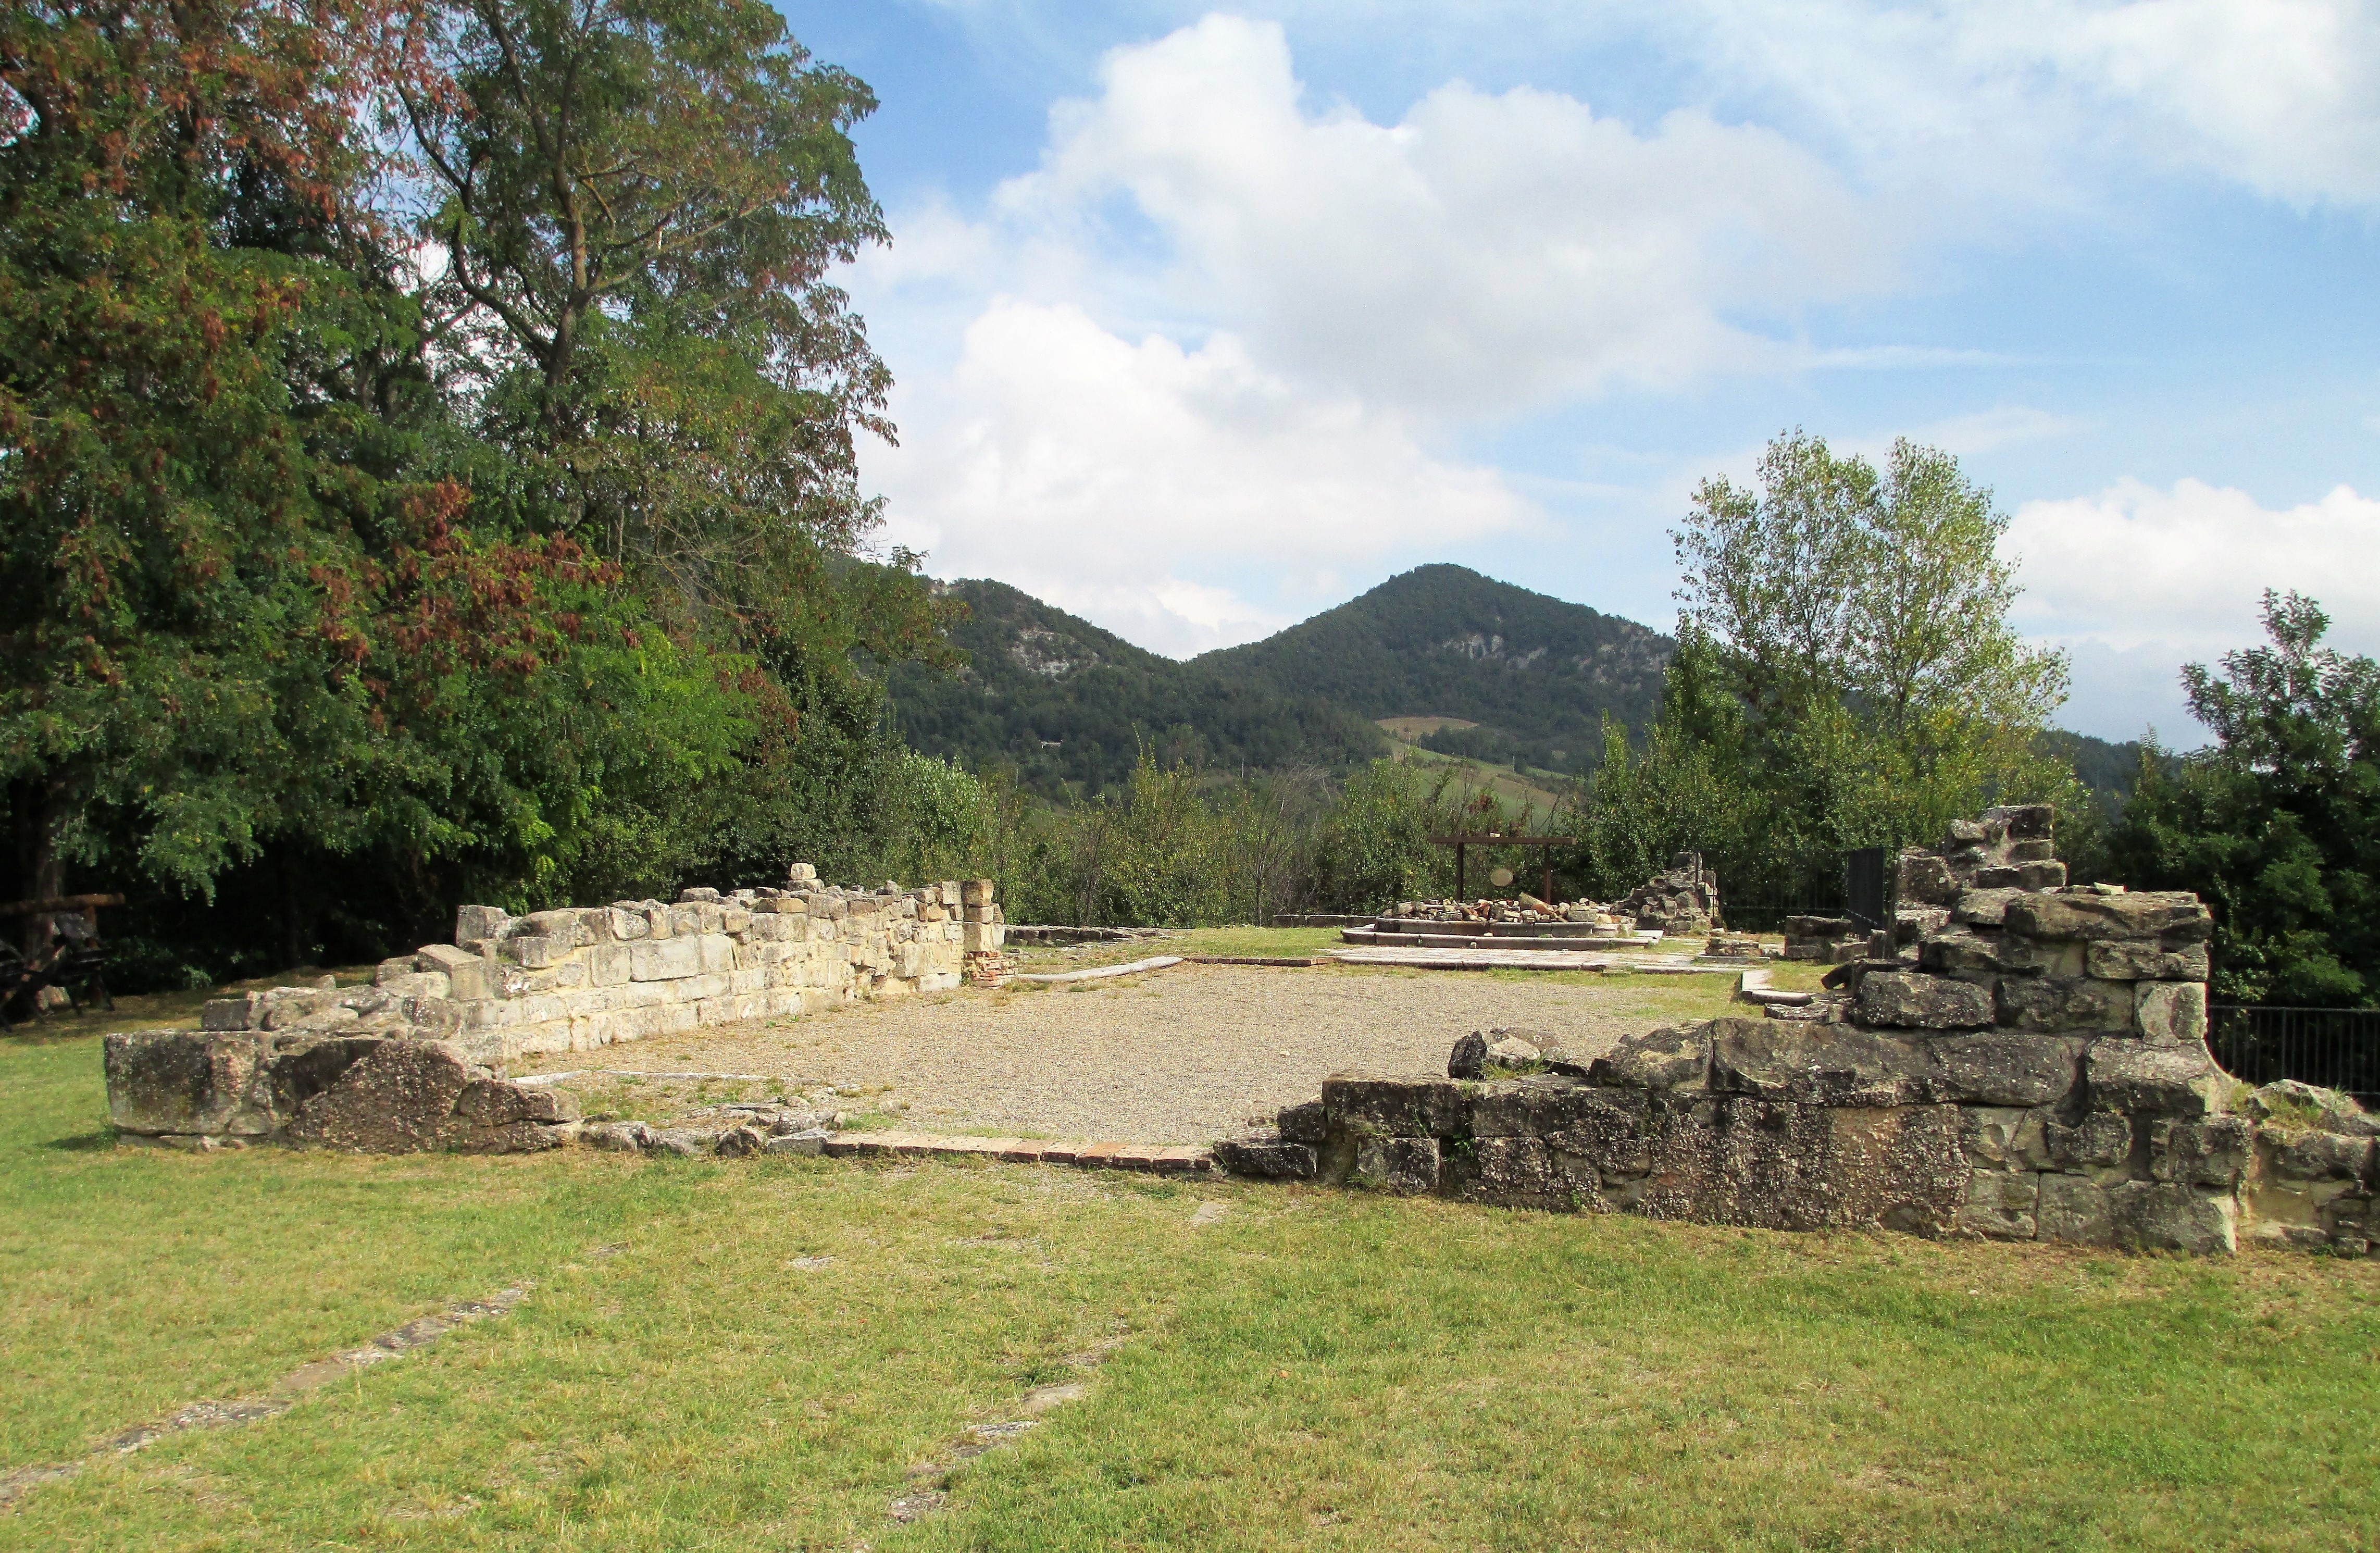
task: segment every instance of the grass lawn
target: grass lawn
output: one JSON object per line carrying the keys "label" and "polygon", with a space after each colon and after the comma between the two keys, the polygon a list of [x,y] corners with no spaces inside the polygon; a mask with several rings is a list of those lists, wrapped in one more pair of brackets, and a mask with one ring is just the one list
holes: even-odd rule
{"label": "grass lawn", "polygon": [[[263,1150],[203,1157],[116,1147],[104,1136],[97,1042],[0,1040],[0,1470],[57,1459],[194,1399],[231,1397],[446,1302],[534,1280],[519,1311],[310,1394],[285,1416],[237,1431],[185,1434],[31,1492],[0,1517],[0,1548],[279,1549],[1936,1548],[2372,1548],[2380,1521],[2380,1265],[2260,1253],[2223,1263],[1561,1218],[1353,1194],[1005,1167],[654,1160],[577,1152],[519,1159],[333,1158]],[[1082,1387],[1011,1443],[961,1462],[970,1426],[1025,1420],[1036,1388]],[[940,1511],[904,1525],[887,1513],[894,1499],[943,1487]]]}

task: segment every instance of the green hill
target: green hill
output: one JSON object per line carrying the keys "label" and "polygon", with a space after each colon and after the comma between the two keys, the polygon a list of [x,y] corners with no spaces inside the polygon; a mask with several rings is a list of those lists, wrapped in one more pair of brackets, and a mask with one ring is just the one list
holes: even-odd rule
{"label": "green hill", "polygon": [[969,665],[953,675],[907,663],[892,670],[887,684],[894,725],[914,747],[978,764],[1013,762],[1026,783],[1045,793],[1096,793],[1126,780],[1146,739],[1162,762],[1264,770],[1307,762],[1340,770],[1384,752],[1387,741],[1366,719],[1316,694],[1301,693],[1154,654],[1001,582],[974,578],[939,586],[970,610],[951,638],[969,654]]}
{"label": "green hill", "polygon": [[1647,724],[1658,706],[1670,638],[1629,620],[1495,580],[1461,566],[1433,564],[1391,578],[1361,597],[1261,641],[1201,655],[1193,666],[1323,697],[1371,718],[1459,718],[1478,727],[1442,727],[1419,736],[1423,746],[1455,755],[1559,771],[1583,770],[1600,748],[1600,720],[1608,710],[1636,730]]}

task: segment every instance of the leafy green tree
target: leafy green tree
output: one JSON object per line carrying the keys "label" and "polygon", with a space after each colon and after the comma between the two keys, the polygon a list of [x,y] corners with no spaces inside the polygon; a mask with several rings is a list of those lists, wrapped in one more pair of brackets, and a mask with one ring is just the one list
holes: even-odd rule
{"label": "leafy green tree", "polygon": [[1932,840],[1953,819],[1998,800],[2080,801],[2070,770],[2046,752],[2040,734],[2066,692],[2063,658],[2026,646],[2007,619],[2019,589],[1997,545],[2009,522],[1946,453],[1897,441],[1881,473],[1863,457],[1836,455],[1822,440],[1796,431],[1768,444],[1755,490],[1716,478],[1697,488],[1692,515],[1675,536],[1682,573],[1679,645],[1667,671],[1663,717],[1671,742],[1645,772],[1597,777],[1606,792],[1664,780],[1686,783],[1730,816],[1740,843],[1704,842],[1702,851],[1728,853],[1720,866],[1755,889],[1786,890],[1816,882],[1844,847]]}
{"label": "leafy green tree", "polygon": [[2108,841],[2113,873],[2136,887],[2192,890],[2207,899],[2216,916],[2214,994],[2219,1001],[2308,1006],[2372,1006],[2380,1000],[2380,663],[2321,645],[2330,622],[2314,600],[2266,592],[2262,613],[2269,644],[2224,655],[2219,675],[2193,663],[2182,674],[2193,714],[2215,736],[2210,747],[2175,758],[2154,749],[2143,753],[2140,783]]}

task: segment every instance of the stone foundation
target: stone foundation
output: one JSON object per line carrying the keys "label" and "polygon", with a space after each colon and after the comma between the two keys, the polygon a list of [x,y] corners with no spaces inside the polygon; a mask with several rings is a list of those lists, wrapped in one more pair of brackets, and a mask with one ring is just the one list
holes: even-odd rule
{"label": "stone foundation", "polygon": [[[1812,1007],[1653,1031],[1588,1062],[1506,1031],[1464,1038],[1443,1078],[1338,1076],[1319,1098],[1281,1112],[1276,1130],[1216,1145],[1218,1164],[1243,1175],[1320,1181],[1563,1211],[1608,1211],[1774,1229],[1869,1228],[2124,1247],[2228,1253],[2243,1234],[2361,1256],[2367,1249],[2379,1125],[2341,1098],[2286,1084],[2251,1092],[2217,1067],[2205,1047],[2208,913],[2195,896],[2063,885],[2063,868],[2047,856],[2048,812],[2001,810],[1954,835],[1939,876],[1961,886],[1925,933],[1912,956],[1855,960],[1828,975],[1836,996]],[[1902,880],[1932,878],[1914,855],[1902,857]]]}
{"label": "stone foundation", "polygon": [[[522,1099],[470,1085],[496,1082],[492,1070],[523,1055],[581,1050],[715,1024],[808,1013],[852,1001],[1006,980],[1002,915],[990,880],[877,891],[821,887],[808,865],[795,865],[785,889],[688,890],[673,904],[637,900],[513,916],[494,906],[460,907],[455,940],[382,963],[371,987],[286,987],[207,1003],[200,1030],[107,1037],[110,1110],[119,1132],[149,1137],[266,1139],[377,1151],[528,1146],[529,1128],[565,1123],[544,1090]],[[382,1075],[399,1070],[438,1074],[428,1089]],[[370,1126],[339,1107],[378,1109]]]}

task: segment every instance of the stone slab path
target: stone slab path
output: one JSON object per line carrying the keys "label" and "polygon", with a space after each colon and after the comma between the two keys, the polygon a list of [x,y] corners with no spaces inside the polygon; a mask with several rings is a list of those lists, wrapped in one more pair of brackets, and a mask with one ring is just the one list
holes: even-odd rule
{"label": "stone slab path", "polygon": [[820,1150],[829,1157],[978,1158],[1011,1162],[1076,1166],[1088,1169],[1122,1169],[1170,1174],[1208,1172],[1215,1169],[1210,1152],[1202,1147],[1151,1146],[1112,1140],[1086,1142],[959,1135],[895,1130],[839,1133],[827,1140]]}

